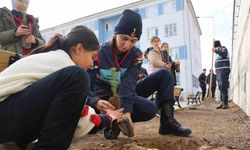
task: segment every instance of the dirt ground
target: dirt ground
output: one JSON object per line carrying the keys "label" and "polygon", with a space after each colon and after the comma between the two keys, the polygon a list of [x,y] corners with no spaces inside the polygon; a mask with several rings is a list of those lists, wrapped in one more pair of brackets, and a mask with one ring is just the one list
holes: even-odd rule
{"label": "dirt ground", "polygon": [[175,111],[175,116],[178,121],[183,125],[192,129],[192,135],[189,137],[178,137],[170,135],[164,136],[158,134],[159,120],[159,116],[147,122],[137,123],[135,125],[136,130],[134,138],[128,138],[120,134],[119,138],[114,140],[106,140],[103,136],[103,131],[101,131],[97,134],[93,135],[88,135],[82,138],[78,139],[74,139],[71,145],[70,150],[106,150],[110,149],[115,150],[225,150],[229,149],[246,150],[250,150],[250,119],[241,109],[231,102],[230,105],[230,109],[224,110],[216,110],[215,108],[218,104],[214,102],[207,105],[203,104],[195,107],[195,109],[189,109],[185,108]]}

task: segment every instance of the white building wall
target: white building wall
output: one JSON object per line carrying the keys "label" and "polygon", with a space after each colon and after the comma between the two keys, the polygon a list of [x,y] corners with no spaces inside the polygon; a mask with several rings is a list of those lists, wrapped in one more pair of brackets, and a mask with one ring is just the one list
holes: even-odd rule
{"label": "white building wall", "polygon": [[235,19],[234,34],[233,46],[232,61],[232,68],[230,82],[230,93],[233,100],[237,105],[250,116],[250,43],[249,45],[250,37],[250,1],[244,1],[236,0],[235,12],[234,19]]}
{"label": "white building wall", "polygon": [[[180,59],[180,72],[179,76],[180,82],[180,86],[184,88],[183,94],[195,94],[199,90],[199,86],[197,78],[201,72],[201,60],[200,43],[200,39],[201,31],[192,6],[191,1],[187,0],[183,0],[184,4],[184,10],[169,12],[171,13],[165,13],[161,15],[151,16],[147,18],[143,18],[143,28],[142,35],[140,40],[139,45],[142,51],[145,51],[150,45],[150,37],[148,37],[148,29],[152,27],[158,27],[159,36],[162,42],[168,42],[171,49],[172,48],[177,48],[182,46],[186,46],[186,59]],[[46,39],[52,35],[56,32],[58,32],[64,35],[68,33],[69,29],[73,28],[76,25],[84,25],[88,22],[100,19],[107,18],[120,14],[124,9],[128,8],[137,10],[143,8],[152,6],[156,6],[160,3],[166,2],[166,0],[146,0],[144,1],[140,1],[136,3],[119,8],[117,8],[82,18],[51,28],[42,31],[43,35],[46,35]],[[176,23],[177,27],[177,35],[173,36],[165,37],[165,25],[175,23]],[[94,30],[97,36],[102,32]],[[172,56],[172,60],[176,58]],[[194,80],[193,75],[195,78]]]}
{"label": "white building wall", "polygon": [[[187,73],[182,75],[181,78],[182,81],[186,81],[185,86],[186,84],[186,92],[194,94],[198,91],[200,91],[198,80],[199,74],[200,74],[202,70],[201,65],[201,60],[200,39],[200,34],[199,27],[197,23],[197,19],[193,11],[192,10],[192,5],[189,1],[185,1],[185,11],[181,12],[179,17],[183,20],[182,30],[183,36],[185,38],[179,38],[183,40],[182,42],[187,46],[187,58],[182,64],[183,69]],[[194,76],[196,79],[192,78]]]}
{"label": "white building wall", "polygon": [[[159,36],[162,42],[168,42],[171,49],[172,48],[182,46],[186,46],[187,50],[187,58],[180,60],[181,65],[180,66],[181,73],[180,74],[180,86],[184,88],[183,95],[191,94],[195,94],[199,90],[199,85],[197,79],[202,70],[201,65],[200,37],[200,32],[196,17],[192,9],[192,5],[186,1],[184,1],[184,10],[158,16],[143,19],[143,30],[140,42],[140,47],[144,52],[150,45],[150,39],[147,34],[147,29],[154,27],[158,27]],[[164,32],[165,34],[164,27],[166,24],[170,24],[175,22],[177,25],[177,35],[175,36],[165,37]],[[196,88],[193,84],[193,74],[196,78]]]}

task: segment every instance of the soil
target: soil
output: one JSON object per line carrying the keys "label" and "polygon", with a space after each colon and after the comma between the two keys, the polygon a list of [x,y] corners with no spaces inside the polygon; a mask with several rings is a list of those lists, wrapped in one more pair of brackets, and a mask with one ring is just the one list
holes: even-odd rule
{"label": "soil", "polygon": [[133,138],[129,138],[121,134],[118,139],[112,140],[106,140],[103,136],[103,130],[94,135],[88,135],[82,138],[74,139],[70,147],[70,150],[106,150],[110,149],[115,150],[226,150],[230,149],[245,150],[250,150],[250,118],[237,106],[231,102],[229,103],[230,108],[225,110],[219,109],[214,108],[219,104],[214,102],[210,102],[209,104],[207,103],[195,106],[195,108],[189,109],[185,108],[181,109],[175,111],[175,117],[183,126],[192,128],[192,133],[190,137],[179,137],[171,135],[167,135],[163,136],[158,134],[159,122],[159,117],[156,117],[150,121],[138,123],[135,124],[135,135]]}

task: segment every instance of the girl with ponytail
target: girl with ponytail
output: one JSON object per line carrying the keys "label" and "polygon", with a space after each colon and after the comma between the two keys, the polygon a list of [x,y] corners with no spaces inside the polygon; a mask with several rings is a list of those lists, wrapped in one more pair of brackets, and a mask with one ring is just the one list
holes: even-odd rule
{"label": "girl with ponytail", "polygon": [[[84,26],[76,26],[64,37],[58,34],[52,37],[47,44],[34,49],[31,53],[32,55],[23,58],[13,64],[0,73],[0,143],[5,143],[10,141],[14,141],[20,149],[25,149],[26,145],[37,139],[39,140],[35,145],[35,149],[59,149],[64,150],[68,149],[74,134],[79,137],[89,132],[95,125],[99,128],[103,126],[111,126],[112,121],[117,118],[118,120],[122,115],[122,109],[116,110],[106,110],[107,115],[96,115],[90,107],[84,107],[85,101],[90,88],[90,79],[86,69],[92,67],[92,60],[96,55],[99,49],[99,43],[93,31]],[[75,132],[77,125],[81,125],[76,132]],[[85,108],[83,112],[83,107]]]}

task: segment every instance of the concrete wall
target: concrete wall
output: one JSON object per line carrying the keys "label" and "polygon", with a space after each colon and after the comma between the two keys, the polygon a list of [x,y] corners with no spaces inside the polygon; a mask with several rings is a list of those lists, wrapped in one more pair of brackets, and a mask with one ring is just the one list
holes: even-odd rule
{"label": "concrete wall", "polygon": [[250,116],[250,43],[249,45],[250,39],[250,1],[248,0],[236,0],[235,10],[234,21],[235,19],[234,28],[234,34],[232,58],[232,68],[230,82],[230,89],[229,93],[231,94],[231,97],[236,104],[244,111]]}

